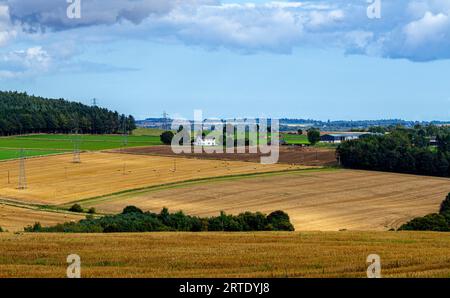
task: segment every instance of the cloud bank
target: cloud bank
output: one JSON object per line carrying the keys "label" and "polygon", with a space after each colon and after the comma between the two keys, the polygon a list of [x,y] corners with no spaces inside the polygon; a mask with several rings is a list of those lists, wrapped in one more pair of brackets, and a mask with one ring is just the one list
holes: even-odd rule
{"label": "cloud bank", "polygon": [[163,42],[174,41],[210,49],[224,48],[247,54],[262,52],[289,54],[293,49],[302,47],[339,48],[347,53],[413,61],[430,61],[450,58],[450,0],[381,0],[381,19],[369,19],[366,12],[369,5],[366,0],[344,0],[292,1],[257,3],[234,3],[211,0],[81,0],[81,19],[68,19],[66,11],[69,4],[64,0],[0,0],[0,46],[7,47],[22,39],[35,44],[30,48],[0,53],[0,67],[4,77],[25,72],[27,68],[42,72],[59,59],[49,53],[46,37],[51,35],[53,40],[74,40],[78,38],[80,42],[99,42],[105,39],[141,39]]}

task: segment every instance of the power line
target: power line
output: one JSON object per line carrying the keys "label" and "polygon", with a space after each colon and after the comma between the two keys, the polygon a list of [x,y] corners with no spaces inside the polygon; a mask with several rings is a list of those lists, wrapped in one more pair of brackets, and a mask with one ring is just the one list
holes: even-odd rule
{"label": "power line", "polygon": [[80,137],[77,130],[74,135],[72,140],[73,142],[74,147],[73,152],[73,163],[81,163],[80,148]]}
{"label": "power line", "polygon": [[124,117],[122,123],[122,132],[123,130],[122,137],[122,143],[125,148],[128,144],[128,140],[127,119],[128,118]]}
{"label": "power line", "polygon": [[168,130],[169,128],[169,116],[164,110],[163,115],[163,128],[164,130]]}
{"label": "power line", "polygon": [[23,190],[27,188],[27,184],[25,166],[25,156],[23,148],[22,150],[21,148],[20,153],[19,170],[19,174],[18,189],[19,189]]}

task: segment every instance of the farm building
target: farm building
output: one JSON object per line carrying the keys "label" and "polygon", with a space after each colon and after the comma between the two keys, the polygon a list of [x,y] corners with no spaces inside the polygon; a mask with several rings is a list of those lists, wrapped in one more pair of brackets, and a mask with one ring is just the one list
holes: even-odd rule
{"label": "farm building", "polygon": [[326,134],[321,136],[321,140],[319,141],[326,143],[340,143],[344,141],[359,139],[361,136],[366,135],[372,134],[373,133],[361,132],[356,132],[354,133],[346,133]]}
{"label": "farm building", "polygon": [[214,138],[202,138],[201,136],[197,136],[196,140],[193,144],[196,146],[216,146],[216,139]]}
{"label": "farm building", "polygon": [[435,137],[431,137],[429,141],[429,145],[432,146],[437,146],[437,137],[433,136]]}

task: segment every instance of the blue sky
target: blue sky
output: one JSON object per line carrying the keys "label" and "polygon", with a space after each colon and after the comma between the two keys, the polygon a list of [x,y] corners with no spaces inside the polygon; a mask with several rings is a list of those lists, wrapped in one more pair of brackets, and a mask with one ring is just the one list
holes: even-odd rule
{"label": "blue sky", "polygon": [[62,97],[88,103],[94,97],[98,98],[100,105],[142,118],[161,115],[164,110],[171,115],[192,118],[194,109],[202,109],[206,117],[293,117],[325,120],[399,118],[417,120],[450,120],[450,1],[382,1],[382,19],[368,20],[366,13],[367,1],[318,1],[296,2],[187,0],[181,5],[179,1],[163,0],[82,0],[82,17],[78,20],[67,19],[64,1],[0,0],[0,89],[25,91],[32,94],[57,98]]}

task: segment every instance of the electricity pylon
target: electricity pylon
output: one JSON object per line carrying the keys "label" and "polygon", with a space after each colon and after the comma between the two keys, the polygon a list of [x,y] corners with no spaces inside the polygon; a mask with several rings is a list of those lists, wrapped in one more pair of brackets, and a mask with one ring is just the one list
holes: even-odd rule
{"label": "electricity pylon", "polygon": [[73,154],[73,163],[81,163],[80,150],[80,135],[79,137],[78,132],[77,130],[75,134],[73,137],[73,143],[74,147]]}
{"label": "electricity pylon", "polygon": [[18,189],[22,189],[22,190],[27,188],[27,184],[25,166],[25,156],[24,151],[22,148],[20,151],[19,170],[19,174]]}

